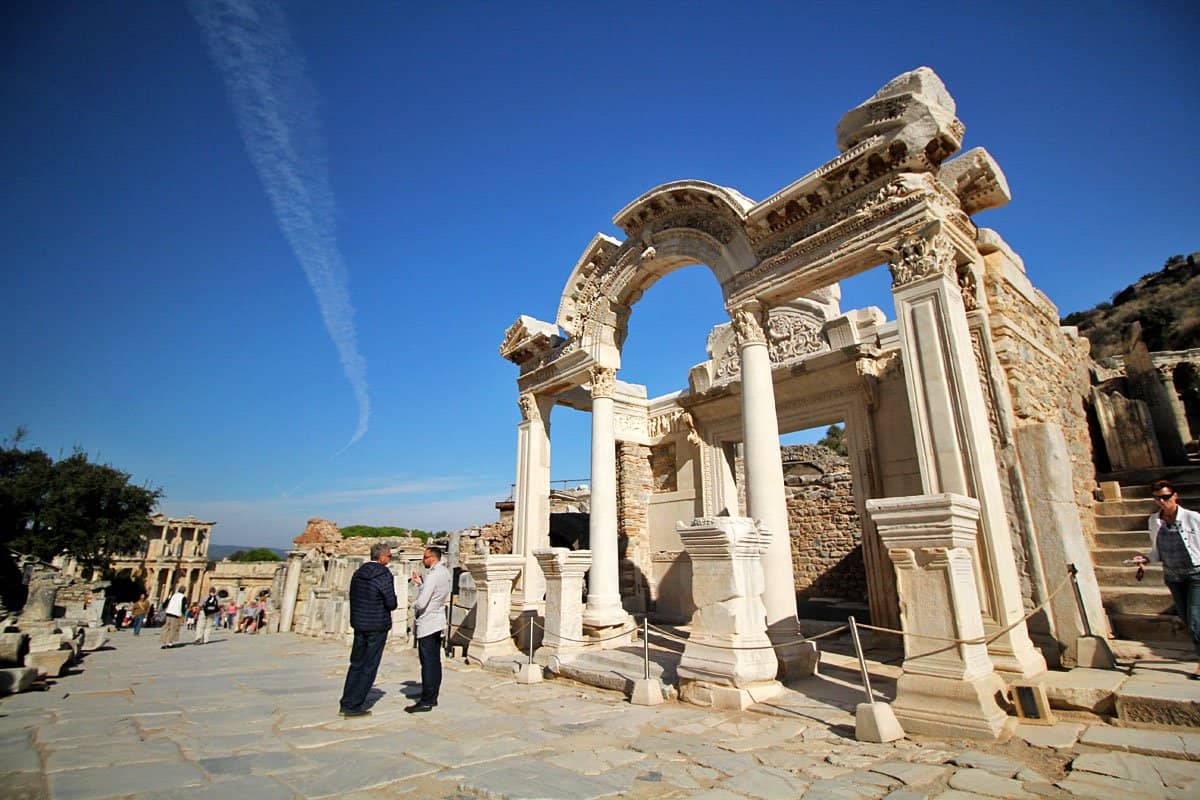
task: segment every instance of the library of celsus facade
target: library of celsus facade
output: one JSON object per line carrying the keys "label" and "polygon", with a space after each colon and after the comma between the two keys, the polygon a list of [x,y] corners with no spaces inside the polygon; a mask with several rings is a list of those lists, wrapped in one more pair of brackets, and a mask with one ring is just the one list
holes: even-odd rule
{"label": "library of celsus facade", "polygon": [[[582,625],[595,636],[630,626],[630,610],[686,618],[692,611],[690,567],[676,527],[704,518],[743,516],[757,520],[771,537],[763,557],[767,634],[776,644],[798,640],[795,562],[805,557],[801,531],[789,530],[780,434],[844,421],[871,618],[875,624],[963,637],[976,628],[991,641],[938,666],[906,661],[906,669],[934,691],[940,679],[986,691],[994,677],[1033,678],[1050,662],[1070,661],[1083,625],[1069,590],[1026,624],[1021,617],[1048,597],[1074,561],[1093,629],[1106,625],[1086,547],[1094,476],[1083,402],[1087,389],[1086,344],[1059,324],[1058,311],[1028,280],[1022,262],[995,231],[977,226],[971,217],[1011,199],[1001,167],[984,148],[959,152],[965,131],[949,92],[930,69],[899,75],[837,124],[838,156],[759,202],[725,187],[690,179],[658,186],[632,202],[613,217],[625,239],[596,234],[570,273],[553,323],[522,315],[505,333],[500,353],[520,367],[513,552],[525,558],[512,601],[516,612],[539,613],[546,584],[534,552],[550,545],[551,418],[555,406],[568,406],[591,414],[590,572]],[[680,267],[706,265],[720,285],[725,308],[696,308],[697,315],[728,316],[709,336],[707,362],[680,366],[682,391],[654,398],[619,374],[626,326],[642,294],[662,276]],[[890,270],[894,308],[842,310],[838,281],[868,269]],[[805,669],[806,653],[778,650],[781,674]],[[922,592],[922,608],[915,610],[911,592]]]}

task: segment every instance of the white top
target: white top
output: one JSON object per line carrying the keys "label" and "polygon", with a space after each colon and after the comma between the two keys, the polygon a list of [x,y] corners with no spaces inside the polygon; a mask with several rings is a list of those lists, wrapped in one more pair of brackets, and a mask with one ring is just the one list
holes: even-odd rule
{"label": "white top", "polygon": [[169,616],[182,617],[184,613],[184,605],[186,601],[186,595],[181,592],[175,592],[169,599],[164,612]]}
{"label": "white top", "polygon": [[449,599],[452,581],[450,573],[440,560],[424,576],[413,605],[416,616],[416,637],[421,638],[445,630],[446,626],[446,618],[444,608]]}
{"label": "white top", "polygon": [[[1187,550],[1194,564],[1200,565],[1200,514],[1178,506],[1175,520],[1178,525]],[[1161,561],[1157,540],[1159,529],[1163,523],[1157,512],[1149,516],[1148,527],[1152,546],[1148,557],[1150,561],[1156,563]]]}

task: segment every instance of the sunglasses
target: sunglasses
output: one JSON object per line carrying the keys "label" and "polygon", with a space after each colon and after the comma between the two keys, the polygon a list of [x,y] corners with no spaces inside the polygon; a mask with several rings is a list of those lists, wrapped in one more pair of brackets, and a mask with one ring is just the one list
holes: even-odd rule
{"label": "sunglasses", "polygon": [[1164,502],[1174,497],[1176,493],[1172,492],[1167,494],[1153,494],[1152,497],[1157,501]]}

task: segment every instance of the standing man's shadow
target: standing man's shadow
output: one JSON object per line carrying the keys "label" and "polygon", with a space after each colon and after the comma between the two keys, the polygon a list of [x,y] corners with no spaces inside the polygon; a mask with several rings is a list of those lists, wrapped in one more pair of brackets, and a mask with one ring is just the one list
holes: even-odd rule
{"label": "standing man's shadow", "polygon": [[387,694],[387,692],[374,686],[368,691],[362,707],[369,710]]}

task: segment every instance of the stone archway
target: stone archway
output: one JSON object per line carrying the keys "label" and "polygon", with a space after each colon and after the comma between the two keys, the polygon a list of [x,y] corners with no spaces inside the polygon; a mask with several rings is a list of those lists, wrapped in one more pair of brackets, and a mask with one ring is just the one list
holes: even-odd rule
{"label": "stone archway", "polygon": [[[533,550],[548,544],[549,412],[559,403],[592,412],[592,580],[611,615],[592,610],[593,623],[621,624],[615,574],[616,512],[615,443],[648,441],[654,415],[688,413],[703,461],[712,467],[696,504],[706,513],[718,513],[723,442],[742,441],[745,450],[747,511],[772,533],[763,598],[773,641],[796,639],[795,602],[779,446],[779,413],[776,391],[782,365],[772,354],[773,320],[788,304],[860,272],[888,264],[897,320],[891,324],[861,313],[825,320],[818,333],[829,353],[822,364],[845,372],[847,385],[858,385],[868,419],[882,412],[912,432],[906,443],[864,433],[854,458],[870,495],[912,499],[913,508],[929,508],[928,498],[959,494],[977,501],[975,582],[996,668],[1026,678],[1046,668],[1027,635],[1005,489],[1001,484],[994,439],[1012,415],[1011,399],[989,388],[1004,356],[992,343],[987,280],[1005,284],[996,305],[1033,290],[1005,264],[1017,260],[993,232],[976,228],[969,215],[1007,203],[1008,187],[996,162],[981,148],[951,160],[965,133],[950,96],[933,71],[922,68],[898,77],[843,117],[836,131],[841,154],[759,203],[726,188],[695,180],[665,184],[634,200],[613,218],[627,239],[595,236],[570,274],[553,324],[522,316],[506,332],[500,353],[519,366],[518,466],[514,518],[514,551],[527,557],[521,583],[523,608],[537,607],[542,589]],[[640,295],[662,275],[689,264],[706,264],[721,285],[736,359],[737,391],[723,395],[690,381],[691,392],[672,409],[659,408],[616,380],[627,321]],[[734,419],[739,430],[721,436],[708,428]],[[877,570],[889,569],[882,545],[873,556]]]}

